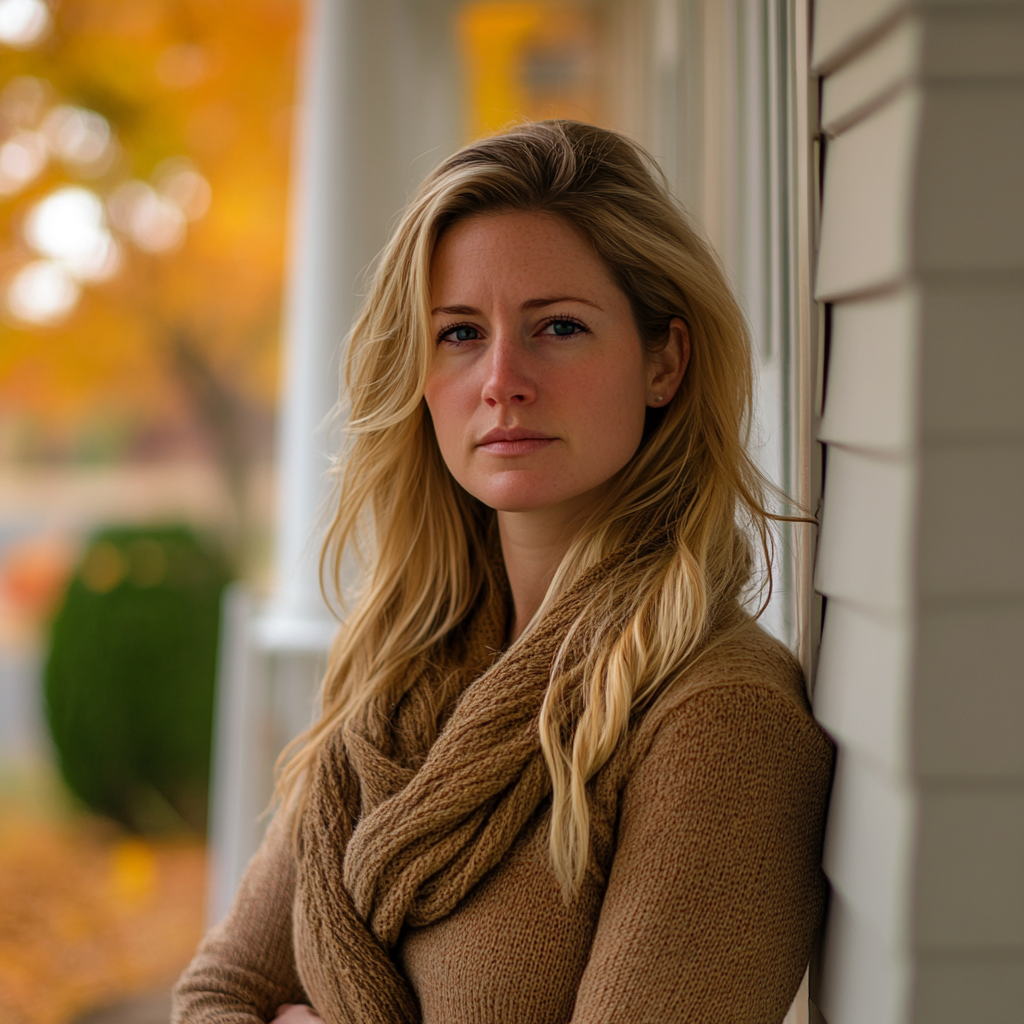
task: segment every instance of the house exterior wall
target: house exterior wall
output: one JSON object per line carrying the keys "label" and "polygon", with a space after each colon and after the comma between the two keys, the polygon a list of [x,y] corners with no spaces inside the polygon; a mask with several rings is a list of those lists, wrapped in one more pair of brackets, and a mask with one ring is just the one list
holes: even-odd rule
{"label": "house exterior wall", "polygon": [[841,744],[824,857],[833,892],[815,999],[828,1023],[1019,1024],[1024,1015],[1024,519],[1024,3],[817,1],[813,65],[821,79],[821,128],[825,138],[816,296],[830,307],[821,438],[826,447],[823,517],[815,584],[827,601],[814,701],[816,715]]}

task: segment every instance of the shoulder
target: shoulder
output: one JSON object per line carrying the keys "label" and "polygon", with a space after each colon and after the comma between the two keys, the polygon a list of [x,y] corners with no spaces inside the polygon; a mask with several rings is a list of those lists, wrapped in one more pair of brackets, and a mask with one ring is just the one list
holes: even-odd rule
{"label": "shoulder", "polygon": [[664,684],[640,723],[641,730],[656,729],[663,719],[684,710],[692,711],[710,701],[748,703],[755,691],[771,701],[787,704],[810,720],[803,670],[787,647],[769,634],[753,618],[736,613],[712,633],[706,645],[688,665]]}
{"label": "shoulder", "polygon": [[629,735],[630,774],[649,758],[689,765],[691,772],[696,762],[707,760],[716,763],[722,771],[752,771],[754,758],[769,762],[781,770],[787,763],[827,779],[831,776],[833,744],[811,715],[807,701],[802,670],[788,649],[752,619],[736,619],[713,637],[699,657],[665,685]]}
{"label": "shoulder", "polygon": [[767,632],[756,620],[744,615],[737,614],[712,634],[709,641],[693,661],[663,688],[656,703],[666,710],[692,699],[707,689],[738,688],[751,685],[768,689],[807,710],[804,674],[799,664],[786,646]]}

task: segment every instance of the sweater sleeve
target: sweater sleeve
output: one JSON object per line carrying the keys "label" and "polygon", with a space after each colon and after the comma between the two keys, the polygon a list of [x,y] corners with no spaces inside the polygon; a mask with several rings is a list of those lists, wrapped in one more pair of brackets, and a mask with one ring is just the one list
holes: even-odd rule
{"label": "sweater sleeve", "polygon": [[289,826],[283,814],[273,820],[262,845],[249,863],[227,917],[208,932],[174,989],[172,1024],[254,1024],[271,1020],[280,1004],[307,1002],[295,965],[292,936],[292,908],[295,885],[295,863]]}
{"label": "sweater sleeve", "polygon": [[822,912],[825,884],[820,866],[823,825],[833,758],[832,745],[797,702],[766,686],[732,685],[701,690],[667,714],[644,758],[634,770],[621,798],[616,850],[590,956],[577,995],[572,1024],[776,1024],[784,1018],[802,978]]}

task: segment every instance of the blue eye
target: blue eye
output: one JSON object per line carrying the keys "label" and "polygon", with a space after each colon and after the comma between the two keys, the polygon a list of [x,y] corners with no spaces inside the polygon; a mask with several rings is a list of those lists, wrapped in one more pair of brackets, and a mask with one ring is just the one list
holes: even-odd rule
{"label": "blue eye", "polygon": [[445,328],[438,336],[438,343],[445,342],[456,344],[477,340],[481,337],[479,330],[472,325],[466,324]]}
{"label": "blue eye", "polygon": [[570,337],[578,334],[589,333],[585,325],[576,320],[563,317],[551,320],[545,325],[543,333],[561,337]]}

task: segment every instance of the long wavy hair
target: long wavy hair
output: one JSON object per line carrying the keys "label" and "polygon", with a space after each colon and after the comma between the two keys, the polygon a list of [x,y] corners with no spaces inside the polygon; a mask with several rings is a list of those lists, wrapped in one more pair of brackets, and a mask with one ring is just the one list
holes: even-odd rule
{"label": "long wavy hair", "polygon": [[718,617],[751,583],[755,542],[770,568],[773,552],[766,482],[747,453],[753,386],[752,352],[745,321],[714,252],[672,197],[655,163],[639,146],[611,131],[572,121],[533,122],[470,144],[443,162],[412,197],[377,264],[361,314],[350,335],[345,371],[348,411],[346,448],[337,462],[336,503],[320,562],[325,590],[339,599],[343,561],[354,551],[360,560],[362,587],[335,640],[322,688],[322,717],[281,755],[277,797],[302,805],[313,761],[328,738],[369,698],[399,684],[415,660],[467,619],[493,581],[487,545],[494,513],[459,487],[443,463],[424,401],[425,380],[435,352],[430,316],[430,262],[441,233],[457,221],[480,214],[534,210],[561,218],[588,241],[628,297],[643,345],[653,353],[667,342],[670,320],[681,316],[690,330],[692,352],[682,386],[665,408],[649,411],[644,440],[576,536],[558,569],[534,623],[577,576],[627,544],[634,553],[590,592],[577,628],[586,630],[585,656],[569,658],[570,635],[554,665],[539,722],[540,743],[552,780],[550,852],[554,873],[567,893],[577,889],[585,873],[590,841],[587,783],[610,757],[636,711],[649,702],[661,684],[699,656]]}

